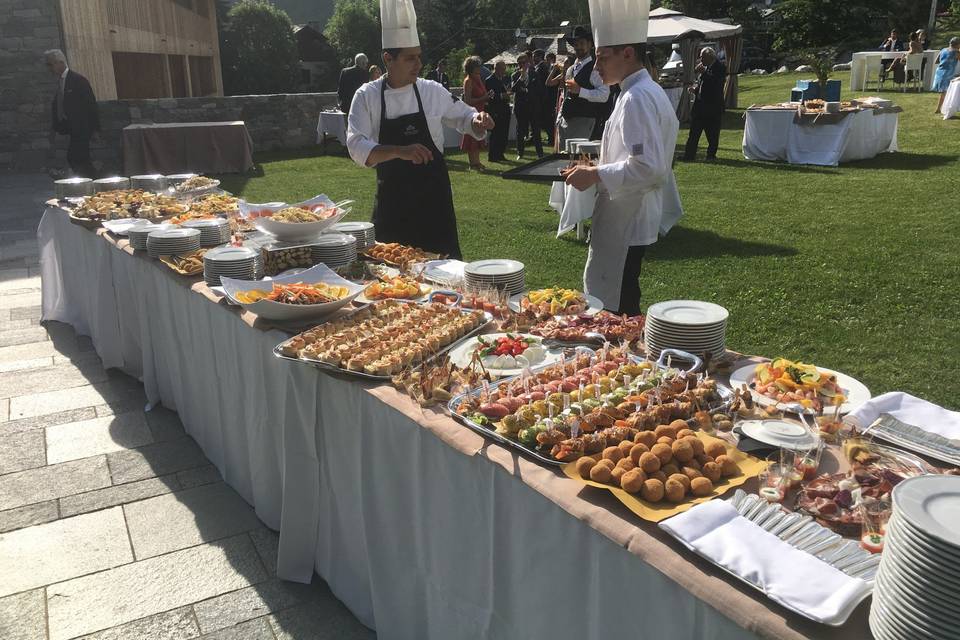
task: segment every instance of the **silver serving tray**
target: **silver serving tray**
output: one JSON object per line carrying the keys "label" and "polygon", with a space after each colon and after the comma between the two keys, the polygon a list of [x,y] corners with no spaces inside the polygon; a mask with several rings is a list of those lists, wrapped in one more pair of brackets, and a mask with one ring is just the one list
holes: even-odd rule
{"label": "silver serving tray", "polygon": [[[459,394],[448,402],[448,410],[457,421],[474,431],[484,436],[513,449],[544,464],[559,467],[567,464],[544,455],[537,450],[511,438],[499,434],[491,427],[482,425],[474,421],[467,415],[461,413],[457,410],[464,398],[472,396],[479,396],[484,390],[476,389],[468,393]],[[734,391],[718,383],[717,389],[722,398],[721,402],[706,408],[710,413],[728,408],[734,399]],[[700,359],[693,355],[671,350],[670,355],[679,356],[694,362],[693,367],[684,373],[689,373],[696,370],[703,363]],[[520,377],[512,376],[500,380],[489,386],[491,390]],[[657,369],[667,368],[664,362],[667,354],[662,354],[660,359],[655,363]],[[556,362],[532,370],[536,371],[556,365]],[[631,355],[629,359],[638,363],[644,360]],[[581,345],[577,350],[593,351]],[[569,362],[573,358],[566,358],[563,363]]]}
{"label": "silver serving tray", "polygon": [[[327,363],[309,359],[287,356],[281,352],[281,346],[287,341],[285,340],[274,347],[273,352],[274,356],[280,359],[307,365],[326,371],[342,374],[362,379],[381,382],[390,381],[392,376],[386,375],[375,375],[360,371],[351,370]],[[494,321],[491,314],[484,312],[484,322],[475,329],[457,340],[439,350],[424,362],[429,363],[461,343],[481,333]],[[371,303],[358,308],[344,316],[340,319],[347,319],[375,303]],[[461,310],[461,313],[466,314],[473,310]],[[419,304],[414,302],[403,302],[407,304]]]}
{"label": "silver serving tray", "polygon": [[900,421],[888,414],[882,414],[868,429],[871,435],[912,451],[960,467],[960,445],[937,434],[931,433]]}
{"label": "silver serving tray", "polygon": [[[862,599],[849,608],[845,618],[828,624],[818,620],[813,621],[836,627],[842,626],[863,599],[870,595],[875,582],[881,558],[881,554],[873,554],[862,548],[856,540],[845,538],[818,523],[809,515],[785,510],[778,503],[770,503],[756,494],[749,494],[738,488],[729,502],[741,515],[800,551],[808,553],[849,576],[863,580],[872,588]],[[689,549],[723,571],[765,594],[761,585],[735,573],[689,546],[667,529],[661,529]],[[783,603],[776,603],[801,616],[813,620],[807,614]]]}

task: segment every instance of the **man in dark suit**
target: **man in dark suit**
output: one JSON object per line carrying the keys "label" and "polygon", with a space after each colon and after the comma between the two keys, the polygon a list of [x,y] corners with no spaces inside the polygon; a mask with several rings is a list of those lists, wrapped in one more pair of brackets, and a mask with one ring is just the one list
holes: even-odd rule
{"label": "man in dark suit", "polygon": [[90,84],[85,77],[69,69],[63,52],[59,50],[50,50],[44,53],[45,63],[50,72],[58,78],[58,87],[52,103],[52,132],[70,136],[67,154],[67,161],[74,174],[79,177],[96,178],[96,171],[91,161],[90,150],[90,142],[100,131],[98,106]]}
{"label": "man in dark suit", "polygon": [[444,60],[439,60],[436,64],[434,70],[428,73],[426,77],[428,80],[432,80],[442,85],[445,89],[449,90],[450,84],[448,76],[443,70],[444,64]]}
{"label": "man in dark suit", "polygon": [[543,156],[541,136],[541,132],[552,124],[544,122],[545,112],[545,102],[548,98],[546,82],[549,69],[545,59],[545,51],[538,49],[533,52],[532,65],[529,69],[528,77],[529,115],[531,134],[537,152],[538,158]]}
{"label": "man in dark suit", "polygon": [[[514,96],[514,102],[513,109],[517,122],[516,140],[518,161],[523,158],[526,139],[529,133],[531,112],[531,107],[529,87],[531,66],[529,56],[525,53],[519,55],[517,59],[517,70],[511,75],[511,90]],[[538,147],[538,151],[542,153],[542,145]]]}
{"label": "man in dark suit", "polygon": [[[889,37],[882,43],[878,49],[879,51],[890,52],[897,52],[904,51],[904,43],[899,38],[898,31],[894,29],[890,33]],[[887,73],[894,60],[888,58],[881,61],[882,69],[881,76],[885,79]]]}
{"label": "man in dark suit", "polygon": [[354,95],[359,88],[369,80],[368,57],[362,53],[357,53],[354,59],[355,63],[353,66],[342,69],[339,77],[337,89],[339,107],[341,111],[348,114]]}
{"label": "man in dark suit", "polygon": [[726,78],[726,66],[718,60],[715,52],[712,48],[706,47],[700,53],[700,62],[695,69],[699,74],[696,85],[690,88],[695,96],[688,139],[686,145],[684,159],[688,161],[694,161],[702,132],[706,134],[708,145],[706,155],[708,161],[716,160],[722,117],[725,107],[724,89]]}
{"label": "man in dark suit", "polygon": [[504,152],[506,148],[510,124],[510,80],[506,74],[506,64],[502,61],[498,61],[495,65],[493,74],[486,79],[485,85],[488,90],[493,93],[493,97],[486,103],[485,110],[494,119],[495,127],[491,132],[488,148],[488,158],[490,162],[501,162],[505,161]]}

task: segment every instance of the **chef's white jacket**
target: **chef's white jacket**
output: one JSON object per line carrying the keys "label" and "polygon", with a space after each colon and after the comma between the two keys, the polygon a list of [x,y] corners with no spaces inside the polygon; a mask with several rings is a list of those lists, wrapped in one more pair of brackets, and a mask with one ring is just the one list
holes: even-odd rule
{"label": "chef's white jacket", "polygon": [[[381,110],[381,90],[385,88],[386,117],[390,119],[418,112],[418,106],[412,83],[397,90],[385,85],[386,76],[362,85],[355,94],[348,117],[347,148],[352,159],[360,166],[365,166],[371,150],[378,145]],[[455,129],[462,134],[468,134],[479,140],[484,139],[484,135],[477,135],[472,129],[472,120],[477,111],[454,96],[437,82],[420,78],[415,82],[420,95],[430,134],[436,147],[442,152],[444,147],[444,125]]]}

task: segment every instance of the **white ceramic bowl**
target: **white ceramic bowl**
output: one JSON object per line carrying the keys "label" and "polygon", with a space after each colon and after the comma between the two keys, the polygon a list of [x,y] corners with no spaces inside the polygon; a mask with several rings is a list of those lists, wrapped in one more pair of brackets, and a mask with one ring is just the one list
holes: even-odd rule
{"label": "white ceramic bowl", "polygon": [[[298,320],[318,317],[334,312],[347,304],[363,292],[365,286],[353,283],[339,276],[325,265],[321,264],[296,274],[278,276],[270,280],[252,281],[220,277],[224,291],[231,301],[249,310],[266,319],[277,320]],[[240,292],[256,290],[270,290],[274,283],[292,283],[301,282],[308,284],[324,283],[346,287],[349,291],[348,296],[333,302],[314,305],[297,305],[281,303],[269,300],[260,300],[254,303],[242,303],[235,297]]]}
{"label": "white ceramic bowl", "polygon": [[289,223],[272,220],[272,215],[287,207],[309,206],[318,204],[333,205],[333,201],[325,195],[320,195],[306,201],[292,205],[284,203],[273,202],[262,204],[247,203],[242,199],[239,204],[241,217],[248,218],[257,229],[284,241],[301,241],[314,239],[338,222],[351,211],[351,207],[341,207],[335,215],[327,219],[316,222],[304,223]]}

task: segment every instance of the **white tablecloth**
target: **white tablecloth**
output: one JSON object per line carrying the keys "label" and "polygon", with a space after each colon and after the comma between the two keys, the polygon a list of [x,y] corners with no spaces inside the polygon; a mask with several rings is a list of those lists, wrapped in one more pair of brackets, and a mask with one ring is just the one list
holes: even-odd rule
{"label": "white tablecloth", "polygon": [[[317,128],[317,143],[323,142],[324,134],[330,137],[336,138],[341,144],[346,145],[346,114],[340,111],[330,112],[320,112]],[[444,148],[459,148],[463,134],[450,127],[444,126]],[[511,112],[511,121],[508,136],[508,140],[515,140],[517,123],[515,118]]]}
{"label": "white tablecloth", "polygon": [[[850,91],[863,91],[864,87],[866,62],[868,58],[879,59],[892,59],[905,56],[907,52],[891,52],[869,51],[853,53],[851,64]],[[940,51],[928,50],[923,52],[927,64],[923,68],[924,74],[922,80],[923,91],[930,91],[936,67],[936,60]],[[870,81],[876,82],[877,78],[869,78]],[[892,76],[888,76],[888,81],[892,81]]]}
{"label": "white tablecloth", "polygon": [[820,125],[803,125],[794,123],[795,112],[787,110],[747,110],[742,147],[744,156],[749,160],[786,161],[792,164],[808,164],[828,166],[835,166],[843,162],[871,158],[883,152],[893,152],[897,150],[898,113],[889,113],[876,115],[870,109],[852,113],[836,124]]}
{"label": "white tablecloth", "polygon": [[578,238],[582,236],[580,224],[592,217],[597,196],[597,189],[595,185],[584,191],[579,191],[561,181],[556,181],[552,183],[549,199],[549,205],[560,214],[557,233],[558,238],[565,233],[574,229],[578,228]]}
{"label": "white tablecloth", "polygon": [[951,82],[945,95],[944,101],[941,109],[944,119],[949,119],[960,113],[960,78],[955,78]]}

